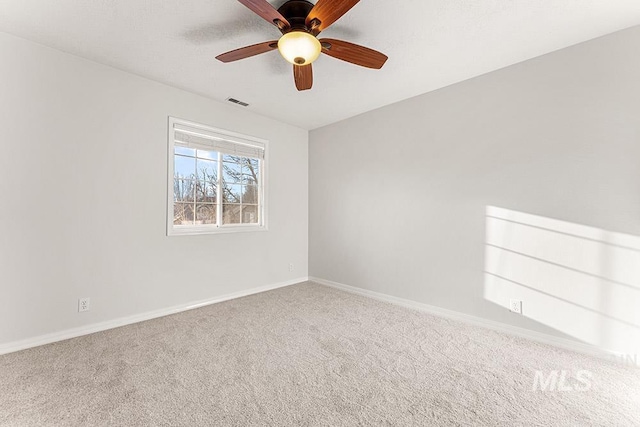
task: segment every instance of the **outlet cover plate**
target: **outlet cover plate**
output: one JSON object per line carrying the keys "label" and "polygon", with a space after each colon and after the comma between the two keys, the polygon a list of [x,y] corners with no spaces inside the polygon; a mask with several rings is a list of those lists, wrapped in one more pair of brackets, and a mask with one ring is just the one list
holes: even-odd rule
{"label": "outlet cover plate", "polygon": [[509,308],[511,312],[518,314],[522,314],[522,302],[521,300],[511,299]]}
{"label": "outlet cover plate", "polygon": [[89,311],[90,307],[90,298],[80,298],[78,301],[78,312],[80,312]]}

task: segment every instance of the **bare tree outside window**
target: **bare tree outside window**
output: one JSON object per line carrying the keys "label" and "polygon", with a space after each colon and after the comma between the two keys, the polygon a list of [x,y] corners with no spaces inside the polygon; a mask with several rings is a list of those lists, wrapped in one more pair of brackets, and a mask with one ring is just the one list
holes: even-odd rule
{"label": "bare tree outside window", "polygon": [[[217,210],[219,206],[218,195],[222,196],[222,224],[258,224],[259,220],[260,188],[259,190],[260,160],[252,158],[180,147],[176,147],[174,158],[174,225],[190,225],[217,224]],[[222,179],[218,179],[218,170],[222,171]],[[221,161],[221,170],[218,166]]]}

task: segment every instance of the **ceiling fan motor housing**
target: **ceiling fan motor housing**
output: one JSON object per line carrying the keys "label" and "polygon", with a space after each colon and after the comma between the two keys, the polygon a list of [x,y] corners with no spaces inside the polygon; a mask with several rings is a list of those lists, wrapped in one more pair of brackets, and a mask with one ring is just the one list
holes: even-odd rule
{"label": "ceiling fan motor housing", "polygon": [[277,11],[290,22],[290,28],[286,31],[303,31],[310,32],[310,29],[305,25],[306,18],[314,6],[314,4],[305,0],[287,0]]}

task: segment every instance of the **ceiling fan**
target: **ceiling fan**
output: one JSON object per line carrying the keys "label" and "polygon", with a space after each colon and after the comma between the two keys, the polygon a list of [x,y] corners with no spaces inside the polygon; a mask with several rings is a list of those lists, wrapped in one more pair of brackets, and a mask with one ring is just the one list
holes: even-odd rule
{"label": "ceiling fan", "polygon": [[380,69],[388,59],[386,55],[371,49],[341,40],[328,38],[318,39],[318,34],[327,28],[352,8],[360,0],[318,0],[315,5],[306,0],[288,0],[276,10],[267,0],[237,0],[264,19],[276,26],[283,35],[277,40],[269,41],[237,49],[219,55],[215,58],[226,63],[235,61],[278,49],[285,60],[293,64],[294,78],[296,87],[299,91],[311,89],[313,81],[312,63],[323,53],[338,59],[369,68]]}

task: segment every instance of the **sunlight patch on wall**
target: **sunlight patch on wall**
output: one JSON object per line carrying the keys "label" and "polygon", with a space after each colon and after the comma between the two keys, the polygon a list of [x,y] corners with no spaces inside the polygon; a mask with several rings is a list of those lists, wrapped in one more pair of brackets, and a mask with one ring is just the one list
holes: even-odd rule
{"label": "sunlight patch on wall", "polygon": [[484,295],[486,299],[508,309],[510,299],[523,300],[523,315],[590,344],[606,349],[629,354],[640,353],[640,237],[633,236],[496,207],[488,206],[486,212],[485,281]]}

